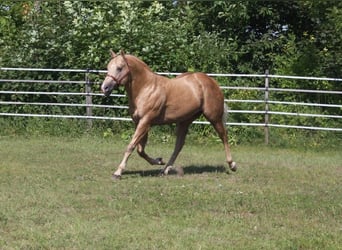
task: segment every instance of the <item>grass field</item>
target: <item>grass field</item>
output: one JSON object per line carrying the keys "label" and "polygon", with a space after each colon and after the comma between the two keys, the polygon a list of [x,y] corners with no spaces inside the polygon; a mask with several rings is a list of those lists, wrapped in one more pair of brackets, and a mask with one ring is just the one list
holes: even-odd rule
{"label": "grass field", "polygon": [[[178,159],[177,164],[183,166],[185,174],[182,178],[172,175],[165,177],[157,177],[158,169],[139,158],[136,153],[130,158],[127,171],[121,181],[112,182],[110,175],[120,160],[126,143],[117,138],[105,139],[84,136],[79,138],[45,137],[40,138],[10,137],[0,137],[0,249],[342,249],[342,150],[316,150],[266,147],[261,145],[253,146],[237,146],[232,148],[232,153],[239,166],[237,173],[224,173],[224,153],[220,143],[196,145],[188,141]],[[154,156],[168,158],[173,148],[173,142],[148,145],[147,152]]]}

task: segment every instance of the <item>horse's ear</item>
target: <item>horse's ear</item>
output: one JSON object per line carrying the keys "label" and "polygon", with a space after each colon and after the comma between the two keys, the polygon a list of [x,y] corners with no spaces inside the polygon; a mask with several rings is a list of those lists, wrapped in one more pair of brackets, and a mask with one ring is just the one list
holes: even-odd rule
{"label": "horse's ear", "polygon": [[110,49],[110,53],[112,58],[116,57],[115,51],[114,53],[112,49]]}
{"label": "horse's ear", "polygon": [[121,49],[120,54],[120,55],[124,57],[125,55],[125,53],[123,49]]}

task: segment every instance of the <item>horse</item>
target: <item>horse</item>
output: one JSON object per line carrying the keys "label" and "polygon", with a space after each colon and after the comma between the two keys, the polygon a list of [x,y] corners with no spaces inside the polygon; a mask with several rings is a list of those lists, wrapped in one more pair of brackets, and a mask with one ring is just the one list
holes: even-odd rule
{"label": "horse", "polygon": [[[232,159],[225,126],[225,116],[226,112],[224,102],[224,96],[216,81],[204,73],[199,72],[193,73],[188,72],[171,79],[157,74],[150,69],[145,62],[132,55],[126,54],[122,51],[117,54],[110,50],[111,55],[111,59],[107,66],[107,73],[101,87],[102,91],[106,97],[110,96],[111,92],[121,86],[124,87],[127,94],[129,105],[129,112],[135,125],[135,132],[130,142],[127,147],[121,162],[112,176],[113,179],[120,179],[125,168],[129,157],[136,148],[139,156],[140,156],[152,165],[165,165],[161,170],[161,175],[167,175],[170,169],[172,169],[175,161],[184,144],[188,129],[193,121],[203,115],[212,125],[218,134],[224,145],[226,160],[231,170],[236,171],[238,166]],[[145,151],[145,146],[147,142],[149,129],[155,125],[173,124],[176,123],[176,141],[174,150],[168,162],[165,164],[161,158],[151,158]]]}

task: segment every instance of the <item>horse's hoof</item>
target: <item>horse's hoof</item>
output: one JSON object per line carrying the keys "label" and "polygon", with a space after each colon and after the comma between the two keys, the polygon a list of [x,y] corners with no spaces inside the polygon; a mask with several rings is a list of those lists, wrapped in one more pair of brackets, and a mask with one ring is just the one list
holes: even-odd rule
{"label": "horse's hoof", "polygon": [[168,175],[169,171],[169,170],[173,167],[169,166],[167,167],[166,167],[162,169],[161,170],[159,174],[160,178],[161,177]]}
{"label": "horse's hoof", "polygon": [[156,160],[158,165],[165,165],[165,163],[164,163],[162,158],[157,158],[154,160]]}
{"label": "horse's hoof", "polygon": [[236,161],[235,163],[234,161],[230,163],[229,166],[231,170],[231,171],[236,172],[237,168],[237,166]]}
{"label": "horse's hoof", "polygon": [[171,166],[167,166],[167,167],[163,169],[164,175],[168,175],[171,169],[172,171],[173,167]]}
{"label": "horse's hoof", "polygon": [[114,175],[112,175],[112,180],[114,181],[121,180],[121,175],[112,174]]}

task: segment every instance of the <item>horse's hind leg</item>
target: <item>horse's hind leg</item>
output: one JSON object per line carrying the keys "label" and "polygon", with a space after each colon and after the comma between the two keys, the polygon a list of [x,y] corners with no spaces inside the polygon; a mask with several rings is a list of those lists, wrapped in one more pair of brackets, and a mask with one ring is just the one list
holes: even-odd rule
{"label": "horse's hind leg", "polygon": [[237,169],[236,163],[232,160],[232,158],[229,145],[228,140],[226,129],[224,124],[223,121],[219,121],[215,122],[212,122],[212,124],[217,132],[224,145],[226,157],[226,160],[229,165],[229,166],[232,171],[236,171]]}
{"label": "horse's hind leg", "polygon": [[148,156],[145,151],[145,147],[147,142],[148,136],[148,134],[146,134],[140,141],[138,145],[137,146],[137,151],[139,155],[152,165],[163,165],[165,164],[162,159],[163,158],[158,158],[154,159]]}

